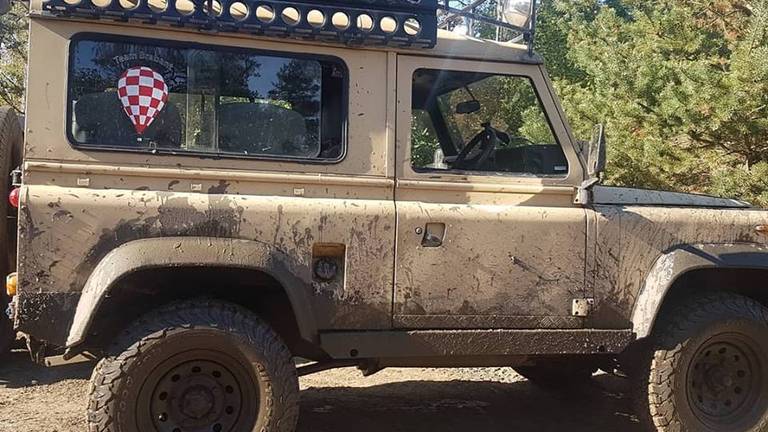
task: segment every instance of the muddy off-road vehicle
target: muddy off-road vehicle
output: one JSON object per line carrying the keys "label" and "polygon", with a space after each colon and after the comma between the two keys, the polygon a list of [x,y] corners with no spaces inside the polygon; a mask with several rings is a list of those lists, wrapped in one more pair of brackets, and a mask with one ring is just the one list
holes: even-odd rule
{"label": "muddy off-road vehicle", "polygon": [[[536,384],[551,386],[584,383],[598,368],[634,379],[639,419],[652,431],[768,431],[768,213],[735,200],[685,194],[600,186],[604,162],[604,134],[598,126],[590,143],[575,141],[540,58],[531,51],[536,10],[530,0],[502,1],[502,20],[484,18],[436,0],[261,1],[257,0],[32,0],[23,159],[14,175],[11,201],[18,206],[17,273],[8,276],[9,318],[37,360],[57,351],[68,361],[85,355],[100,358],[91,380],[87,422],[90,431],[293,431],[298,415],[298,376],[334,367],[357,366],[367,375],[388,367],[513,367]],[[519,33],[521,43],[480,40],[437,28],[456,17],[482,20]],[[21,135],[12,114],[3,111],[2,149],[6,165],[15,163],[12,149]]]}

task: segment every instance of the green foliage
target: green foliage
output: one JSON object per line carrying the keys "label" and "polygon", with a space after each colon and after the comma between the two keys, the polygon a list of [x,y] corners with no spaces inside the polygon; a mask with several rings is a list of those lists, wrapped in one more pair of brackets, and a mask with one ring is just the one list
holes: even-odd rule
{"label": "green foliage", "polygon": [[411,156],[411,164],[415,167],[425,167],[434,162],[434,153],[440,146],[435,132],[428,114],[424,111],[420,110],[414,110],[413,115],[413,120],[411,126],[411,141],[412,145]]}
{"label": "green foliage", "polygon": [[724,165],[714,171],[709,191],[717,195],[742,197],[756,203],[760,203],[764,205],[768,202],[768,162],[762,161],[754,165],[748,170],[732,166]]}
{"label": "green foliage", "polygon": [[[481,109],[475,113],[460,115],[445,115],[448,126],[456,138],[460,138],[461,144],[467,143],[479,132],[483,123],[488,121],[495,127],[514,136],[524,137],[528,139],[539,138],[536,142],[551,144],[554,140],[531,82],[525,78],[498,75],[494,75],[468,85],[471,94],[462,88],[437,97],[443,113],[454,113],[456,107],[459,103],[472,100],[473,95],[480,103]],[[535,133],[533,137],[525,134],[523,130]]]}
{"label": "green foliage", "polygon": [[542,8],[538,50],[552,65],[551,72],[569,117],[579,136],[586,137],[592,124],[601,121],[607,124],[609,146],[608,183],[709,193],[746,199],[768,207],[768,183],[764,180],[768,158],[768,40],[768,1],[718,0],[611,0],[548,0]]}
{"label": "green foliage", "polygon": [[320,104],[319,95],[321,87],[321,83],[319,79],[321,72],[320,65],[314,62],[302,60],[292,60],[287,62],[281,67],[276,76],[277,81],[273,83],[274,88],[268,93],[271,100],[288,102],[294,106],[290,107],[306,116],[316,115],[320,110]]}
{"label": "green foliage", "polygon": [[28,36],[26,15],[27,11],[25,4],[18,2],[13,2],[11,12],[0,17],[0,105],[7,105],[13,107],[20,113],[24,112],[23,100],[25,77],[25,71],[27,59],[26,53]]}

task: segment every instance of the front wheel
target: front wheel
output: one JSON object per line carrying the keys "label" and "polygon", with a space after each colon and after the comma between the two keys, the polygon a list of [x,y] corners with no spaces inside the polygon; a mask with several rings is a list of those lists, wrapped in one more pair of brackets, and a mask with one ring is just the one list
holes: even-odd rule
{"label": "front wheel", "polygon": [[179,303],[151,313],[138,321],[123,334],[108,355],[97,366],[91,378],[88,411],[88,426],[90,432],[176,432],[186,431],[241,432],[252,431],[293,432],[298,416],[298,378],[290,352],[271,328],[248,311],[234,305],[218,302],[200,301]]}
{"label": "front wheel", "polygon": [[688,303],[670,315],[655,331],[636,372],[636,399],[638,415],[649,431],[666,432],[671,431],[694,432],[764,432],[768,430],[768,309],[756,301],[738,295],[723,293],[708,296]]}

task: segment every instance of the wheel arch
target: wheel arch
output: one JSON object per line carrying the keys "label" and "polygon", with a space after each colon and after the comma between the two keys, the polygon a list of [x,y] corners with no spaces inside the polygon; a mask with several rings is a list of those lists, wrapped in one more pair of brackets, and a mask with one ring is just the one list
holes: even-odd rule
{"label": "wheel arch", "polygon": [[[754,243],[735,243],[731,244],[706,244],[682,245],[669,250],[658,258],[647,275],[645,282],[638,295],[632,314],[632,326],[637,338],[642,339],[650,335],[658,317],[664,307],[700,290],[714,289],[735,292],[754,298],[768,306],[768,288],[750,287],[741,286],[737,283],[725,284],[726,281],[752,280],[756,277],[762,276],[768,280],[768,246]],[[697,286],[696,281],[705,281]]]}
{"label": "wheel arch", "polygon": [[[292,311],[298,336],[309,344],[317,342],[317,326],[309,298],[308,283],[299,277],[299,268],[304,268],[293,258],[270,245],[256,241],[220,238],[180,237],[165,237],[132,241],[113,250],[100,261],[84,285],[67,338],[66,347],[71,349],[85,342],[98,315],[109,297],[126,282],[146,274],[156,275],[165,272],[180,272],[189,271],[193,273],[216,272],[225,282],[236,275],[254,281],[263,275],[263,280],[275,282],[265,284],[284,293]],[[229,293],[219,287],[211,287],[207,290],[193,294],[229,299]],[[152,288],[142,292],[147,295],[153,295]]]}

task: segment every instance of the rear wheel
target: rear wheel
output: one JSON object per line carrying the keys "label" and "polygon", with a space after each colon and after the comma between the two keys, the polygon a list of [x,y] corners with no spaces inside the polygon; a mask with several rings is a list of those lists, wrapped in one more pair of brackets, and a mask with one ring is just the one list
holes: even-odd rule
{"label": "rear wheel", "polygon": [[[20,162],[21,152],[21,146],[23,134],[21,124],[14,110],[8,107],[0,107],[0,194],[0,239],[0,280],[4,280],[5,276],[15,267],[15,236],[16,224],[6,216],[15,216],[15,209],[11,208],[6,197],[11,188],[10,179],[10,172],[17,167]],[[5,312],[10,300],[7,296],[3,287],[0,291],[0,356],[8,352],[16,339],[16,335],[11,322]]]}
{"label": "rear wheel", "polygon": [[722,293],[710,296],[689,303],[677,310],[655,330],[651,346],[646,350],[635,376],[637,411],[647,430],[663,432],[671,431],[722,432],[763,432],[768,430],[768,309],[753,300],[733,294]]}
{"label": "rear wheel", "polygon": [[88,424],[90,432],[118,432],[139,431],[173,432],[190,431],[235,432],[258,431],[290,432],[294,430],[298,415],[298,379],[290,352],[269,326],[242,308],[224,303],[207,301],[181,303],[152,313],[137,322],[123,335],[110,354],[98,364],[91,379]]}

